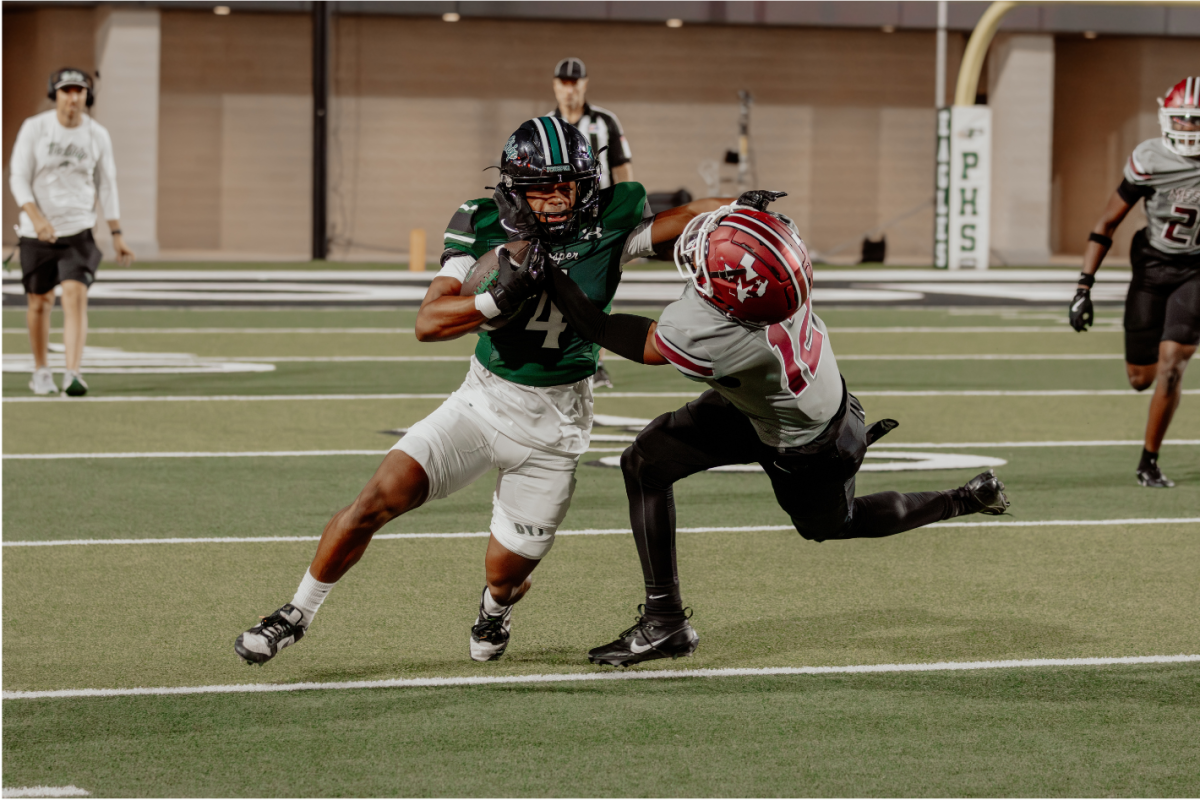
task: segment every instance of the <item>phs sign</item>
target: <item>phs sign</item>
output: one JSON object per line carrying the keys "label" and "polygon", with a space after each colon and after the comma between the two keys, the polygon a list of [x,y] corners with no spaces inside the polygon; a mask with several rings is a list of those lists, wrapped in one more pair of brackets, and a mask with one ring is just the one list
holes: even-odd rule
{"label": "phs sign", "polygon": [[938,110],[937,135],[934,266],[945,269],[987,269],[990,242],[991,112],[988,106],[956,106]]}

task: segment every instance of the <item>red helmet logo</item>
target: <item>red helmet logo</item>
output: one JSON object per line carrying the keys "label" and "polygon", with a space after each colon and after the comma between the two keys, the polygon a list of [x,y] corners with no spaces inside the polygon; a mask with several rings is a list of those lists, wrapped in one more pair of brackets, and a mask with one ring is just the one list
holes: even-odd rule
{"label": "red helmet logo", "polygon": [[755,325],[772,325],[788,319],[807,302],[811,288],[811,267],[805,246],[792,228],[775,214],[746,208],[726,207],[692,221],[676,245],[676,263],[703,298],[731,318]]}

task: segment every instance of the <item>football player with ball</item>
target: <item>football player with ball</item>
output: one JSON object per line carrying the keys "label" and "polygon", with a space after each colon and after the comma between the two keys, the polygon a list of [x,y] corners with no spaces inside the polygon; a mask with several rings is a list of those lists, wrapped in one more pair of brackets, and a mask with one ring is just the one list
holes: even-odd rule
{"label": "football player with ball", "polygon": [[665,252],[693,218],[728,202],[713,198],[651,215],[643,186],[628,181],[601,190],[596,155],[579,130],[557,117],[541,117],[524,122],[505,144],[493,197],[465,202],[454,215],[445,234],[442,269],[432,282],[417,317],[416,334],[420,341],[443,341],[478,332],[479,340],[465,381],[437,410],[411,428],[391,450],[357,498],[329,522],[294,598],[237,638],[234,649],[245,662],[260,665],[303,637],[333,585],[361,558],[376,531],[393,518],[466,487],[492,469],[499,469],[485,561],[486,582],[468,644],[471,658],[480,662],[500,658],[509,641],[513,605],[530,589],[530,575],[550,549],[571,501],[579,458],[589,447],[593,416],[592,381],[599,349],[571,327],[543,289],[546,265],[558,264],[583,296],[603,309],[612,301],[625,263],[659,249]]}
{"label": "football player with ball", "polygon": [[869,445],[899,424],[886,419],[867,426],[862,405],[845,388],[826,328],[812,310],[812,265],[794,223],[785,216],[767,211],[768,204],[784,193],[751,190],[732,204],[692,219],[674,247],[676,265],[690,283],[680,299],[666,308],[658,321],[627,314],[608,315],[557,268],[548,268],[553,299],[575,331],[613,352],[641,363],[673,366],[685,376],[709,386],[697,399],[650,422],[621,457],[634,536],[645,577],[646,603],[637,623],[614,641],[588,652],[592,663],[624,666],[652,659],[691,655],[699,642],[682,602],[676,563],[673,485],[690,475],[723,465],[759,463],[770,479],[777,500],[803,538],[814,541],[885,537],[968,513],[1002,514],[1009,505],[1001,483],[989,469],[955,490],[906,493],[882,492],[855,498],[855,478]]}

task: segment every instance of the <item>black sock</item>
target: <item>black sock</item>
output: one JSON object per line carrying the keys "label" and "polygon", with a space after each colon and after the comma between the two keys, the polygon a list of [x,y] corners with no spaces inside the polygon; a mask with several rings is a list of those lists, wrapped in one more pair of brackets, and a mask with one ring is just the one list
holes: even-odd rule
{"label": "black sock", "polygon": [[645,616],[666,621],[677,621],[685,618],[680,591],[678,585],[670,587],[647,587],[646,593]]}
{"label": "black sock", "polygon": [[1149,451],[1148,449],[1143,449],[1142,455],[1139,464],[1139,469],[1144,469],[1152,466],[1156,464],[1158,456],[1158,453]]}

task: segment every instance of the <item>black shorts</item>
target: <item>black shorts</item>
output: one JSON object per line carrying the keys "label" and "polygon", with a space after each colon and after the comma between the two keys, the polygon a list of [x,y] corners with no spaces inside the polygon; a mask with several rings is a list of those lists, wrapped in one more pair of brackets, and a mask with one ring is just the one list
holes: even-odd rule
{"label": "black shorts", "polygon": [[90,287],[94,281],[102,256],[89,229],[74,235],[59,238],[53,243],[22,237],[19,243],[23,285],[27,294],[45,294],[51,291],[64,280],[76,280]]}
{"label": "black shorts", "polygon": [[679,409],[654,419],[636,438],[633,450],[658,483],[669,484],[712,467],[758,462],[770,478],[778,504],[788,514],[799,533],[807,539],[821,540],[834,537],[852,524],[856,476],[867,451],[865,415],[856,397],[847,393],[843,383],[843,400],[839,412],[814,442],[795,448],[774,448],[762,443],[748,418],[715,390],[709,390]]}
{"label": "black shorts", "polygon": [[1181,256],[1164,253],[1151,246],[1143,228],[1134,235],[1131,248],[1133,274],[1126,301],[1124,318],[1126,362],[1135,365],[1150,365],[1158,362],[1160,341],[1171,341],[1187,345],[1200,344],[1200,255]]}

